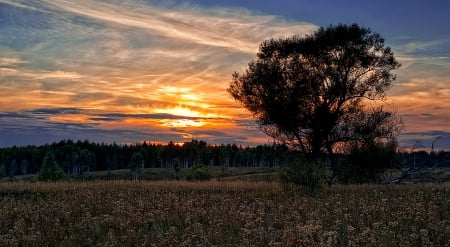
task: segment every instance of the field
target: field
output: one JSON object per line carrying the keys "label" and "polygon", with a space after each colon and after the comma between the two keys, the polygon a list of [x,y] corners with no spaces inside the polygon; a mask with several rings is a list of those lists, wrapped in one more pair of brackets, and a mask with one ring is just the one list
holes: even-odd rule
{"label": "field", "polygon": [[117,181],[80,181],[49,183],[10,182],[0,184],[0,245],[9,246],[292,246],[450,246],[450,183],[381,186],[377,185],[344,186],[336,185],[326,188],[319,196],[311,197],[296,193],[284,193],[278,183],[213,180],[206,182],[166,181],[148,181],[147,182]]}
{"label": "field", "polygon": [[[207,168],[212,178],[217,178],[221,180],[236,180],[259,181],[273,181],[278,180],[279,176],[278,170],[275,168],[261,167],[233,167],[211,166]],[[132,172],[128,169],[117,169],[119,170],[103,171],[97,171],[85,172],[80,175],[66,175],[61,179],[64,181],[87,181],[110,180],[129,180],[133,178]],[[144,168],[139,175],[139,180],[175,180],[175,170],[172,168]],[[11,179],[8,177],[0,178],[0,183],[13,181],[16,182],[37,182],[38,178],[37,174],[28,174],[26,175],[18,175]],[[180,168],[178,176],[182,181],[186,179],[187,175],[192,169],[190,168]]]}

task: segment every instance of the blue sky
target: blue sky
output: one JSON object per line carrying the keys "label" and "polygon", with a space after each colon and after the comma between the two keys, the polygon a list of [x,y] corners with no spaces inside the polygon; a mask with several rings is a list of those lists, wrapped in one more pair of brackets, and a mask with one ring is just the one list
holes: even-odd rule
{"label": "blue sky", "polygon": [[0,0],[0,146],[42,144],[69,138],[99,142],[134,143],[142,141],[161,142],[183,142],[198,138],[214,144],[233,143],[246,145],[263,144],[271,141],[256,128],[252,116],[225,92],[234,71],[243,71],[250,60],[254,58],[260,43],[266,39],[308,34],[320,27],[341,23],[357,23],[381,34],[403,66],[397,71],[397,83],[388,94],[388,106],[403,118],[405,129],[400,137],[400,145],[406,149],[419,142],[426,149],[437,136],[441,137],[436,143],[437,149],[450,149],[450,34],[448,26],[450,22],[450,1],[273,1],[149,1],[145,0],[123,1],[80,1],[50,0],[35,1],[21,0]]}

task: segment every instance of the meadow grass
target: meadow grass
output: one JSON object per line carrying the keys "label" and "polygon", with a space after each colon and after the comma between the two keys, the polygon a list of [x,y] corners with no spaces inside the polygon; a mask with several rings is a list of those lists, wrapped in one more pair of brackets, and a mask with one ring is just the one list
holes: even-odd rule
{"label": "meadow grass", "polygon": [[37,183],[0,183],[0,245],[11,246],[294,246],[450,246],[450,184],[378,185],[335,185],[327,188],[319,195],[312,197],[296,193],[284,193],[279,183],[239,181],[213,181],[201,182],[173,181],[136,181],[108,181]]}
{"label": "meadow grass", "polygon": [[[243,180],[256,181],[260,180],[267,181],[274,181],[278,180],[278,168],[260,167],[236,167],[214,166],[208,166],[208,172],[210,173],[211,177],[226,180]],[[129,180],[133,178],[133,175],[130,169],[118,169],[120,170],[100,171],[96,171],[84,172],[83,174],[71,175],[66,175],[60,180],[69,181],[86,181],[109,180]],[[172,168],[145,168],[140,171],[139,178],[141,180],[176,180],[175,170]],[[16,182],[37,182],[38,178],[37,174],[27,174],[25,175],[17,175],[12,178],[8,177],[0,178],[0,183],[13,181]],[[178,176],[181,180],[185,179],[192,169],[190,168],[181,168],[179,171]]]}

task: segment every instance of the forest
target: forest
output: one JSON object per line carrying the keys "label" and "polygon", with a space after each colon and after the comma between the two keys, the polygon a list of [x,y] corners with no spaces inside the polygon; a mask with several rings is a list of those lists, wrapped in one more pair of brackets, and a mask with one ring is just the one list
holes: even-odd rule
{"label": "forest", "polygon": [[129,168],[130,161],[134,153],[141,153],[143,157],[143,168],[189,168],[195,165],[240,167],[279,167],[286,166],[294,154],[288,150],[286,146],[278,144],[268,145],[261,145],[254,147],[244,147],[233,144],[210,145],[203,141],[194,140],[180,144],[172,142],[165,144],[140,143],[134,144],[116,144],[94,143],[87,141],[62,140],[62,141],[40,146],[10,147],[0,149],[0,163],[4,173],[3,176],[12,176],[39,172],[46,153],[52,152],[59,167],[67,174],[75,175],[90,171],[99,171],[123,169]]}
{"label": "forest", "polygon": [[[57,164],[67,175],[77,175],[91,171],[100,171],[124,169],[128,169],[133,154],[138,153],[142,154],[143,168],[190,168],[196,165],[234,167],[266,167],[277,168],[289,166],[293,160],[299,157],[300,153],[290,150],[284,145],[275,143],[271,145],[260,145],[253,147],[233,144],[211,145],[201,140],[193,140],[183,143],[168,142],[167,144],[144,143],[128,144],[118,144],[94,143],[87,140],[83,141],[64,140],[54,143],[38,146],[9,147],[0,149],[0,176],[3,177],[38,173],[41,168],[45,154],[51,151],[54,155]],[[450,151],[434,151],[428,152],[424,150],[411,152],[397,152],[390,160],[387,168],[442,167],[450,165]]]}

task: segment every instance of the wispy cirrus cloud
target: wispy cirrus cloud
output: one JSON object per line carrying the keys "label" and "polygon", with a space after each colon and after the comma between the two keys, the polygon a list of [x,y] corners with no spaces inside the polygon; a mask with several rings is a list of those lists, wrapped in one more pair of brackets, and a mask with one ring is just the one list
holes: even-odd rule
{"label": "wispy cirrus cloud", "polygon": [[429,55],[431,51],[432,52],[438,51],[442,54],[442,49],[448,51],[447,55],[450,55],[450,40],[442,39],[437,39],[439,40],[434,39],[425,41],[421,40],[410,39],[406,39],[401,42],[401,43],[396,45],[396,50],[403,54],[417,54],[421,55],[425,54]]}
{"label": "wispy cirrus cloud", "polygon": [[[123,2],[105,1],[86,1],[76,2],[60,0],[46,0],[38,3],[27,1],[1,0],[2,16],[9,25],[0,27],[0,31],[8,35],[0,37],[0,48],[8,53],[8,57],[2,60],[0,112],[22,111],[23,115],[38,116],[39,123],[57,128],[71,124],[86,125],[90,128],[109,131],[129,129],[139,130],[144,133],[164,133],[159,141],[168,141],[176,136],[180,141],[184,138],[205,138],[216,141],[214,133],[230,132],[227,142],[234,138],[250,144],[256,130],[251,134],[241,132],[234,119],[237,114],[247,114],[227,94],[225,90],[234,70],[241,70],[255,54],[261,41],[270,38],[310,33],[317,27],[313,24],[288,22],[279,17],[257,14],[244,9],[232,8],[205,9],[189,4],[167,5],[134,1]],[[37,115],[32,109],[64,109],[68,107],[84,110],[69,114],[56,111],[43,118],[41,113]],[[200,134],[196,128],[202,128],[206,132]],[[23,128],[33,129],[33,125],[24,125]],[[211,131],[209,136],[204,128]],[[6,121],[4,116],[2,126]]]}
{"label": "wispy cirrus cloud", "polygon": [[[399,47],[395,46],[393,51],[397,50],[397,54],[398,59],[402,64],[401,68],[397,71],[397,81],[395,85],[388,95],[389,102],[403,119],[405,126],[404,132],[400,135],[401,145],[404,147],[413,147],[417,141],[420,141],[428,148],[433,140],[436,136],[437,130],[446,132],[450,132],[450,125],[446,124],[450,121],[450,115],[448,109],[450,109],[450,59],[446,56],[445,51],[441,50],[439,54],[435,54],[434,47],[436,45],[442,44],[442,42],[430,42],[422,43],[407,43],[403,46]],[[438,148],[445,149],[450,148],[450,138],[447,136],[440,141]],[[428,52],[427,49],[433,50]]]}
{"label": "wispy cirrus cloud", "polygon": [[20,64],[23,64],[28,62],[21,59],[22,58],[12,57],[0,57],[0,66],[10,66],[14,67]]}
{"label": "wispy cirrus cloud", "polygon": [[138,28],[142,30],[147,30],[155,35],[158,35],[177,40],[182,40],[189,43],[195,43],[217,47],[222,47],[233,50],[237,50],[247,52],[253,54],[256,50],[261,38],[265,39],[276,34],[284,33],[286,35],[291,35],[300,30],[304,33],[312,31],[316,27],[313,25],[287,25],[276,18],[272,16],[258,16],[252,15],[247,11],[242,15],[243,10],[233,9],[218,9],[211,11],[200,10],[193,7],[186,7],[173,10],[155,5],[151,7],[139,5],[121,5],[95,1],[84,1],[80,3],[76,3],[69,1],[45,0],[46,3],[59,9],[110,24],[118,24],[126,28]]}
{"label": "wispy cirrus cloud", "polygon": [[82,75],[81,75],[76,72],[70,72],[58,70],[54,71],[48,72],[45,72],[39,75],[38,76],[39,79],[53,78],[70,79],[78,79],[82,77]]}

